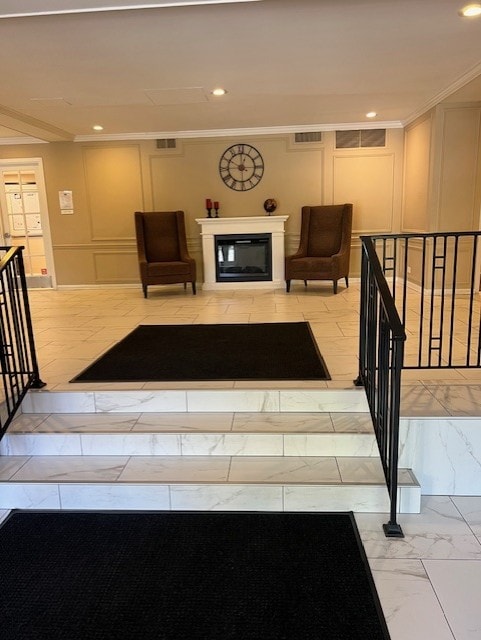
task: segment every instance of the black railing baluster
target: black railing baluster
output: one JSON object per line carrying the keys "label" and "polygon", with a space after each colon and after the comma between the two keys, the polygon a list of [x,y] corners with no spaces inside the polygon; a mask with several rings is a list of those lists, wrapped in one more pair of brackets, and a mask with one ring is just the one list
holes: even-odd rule
{"label": "black railing baluster", "polygon": [[437,268],[441,270],[441,298],[439,315],[438,340],[438,366],[440,366],[442,362],[443,342],[443,323],[445,304],[445,296],[444,294],[446,286],[446,267],[447,245],[447,238],[446,235],[443,239],[443,255],[441,258],[442,262],[442,266]]}
{"label": "black railing baluster", "polygon": [[[418,363],[417,367],[421,367],[423,363],[423,353],[422,349],[423,341],[424,314],[425,294],[426,268],[426,255],[427,237],[423,237],[422,248],[422,258],[421,277],[421,281],[420,285],[421,287],[420,310],[419,335]],[[404,275],[405,279],[407,279],[407,274]]]}
{"label": "black railing baluster", "polygon": [[479,272],[477,275],[477,243],[478,237],[473,237],[473,252],[471,268],[469,303],[468,326],[467,351],[466,358],[468,367],[471,359],[472,331],[472,326],[474,303],[474,297],[476,274],[479,279]]}
{"label": "black railing baluster", "polygon": [[390,454],[389,452],[390,463],[388,471],[388,486],[391,487],[390,492],[390,520],[382,526],[386,537],[404,537],[402,529],[397,521],[397,500],[398,478],[399,433],[400,405],[401,383],[401,375],[404,357],[404,342],[405,336],[396,336],[393,340],[392,345],[390,375],[390,389],[391,393],[390,402],[389,422],[390,444]]}
{"label": "black railing baluster", "polygon": [[[478,318],[478,334],[477,351],[477,355],[476,362],[477,366],[481,366],[481,312]],[[472,299],[470,302],[470,314],[469,318],[471,327],[472,321],[472,311],[474,295],[475,285],[473,276]],[[475,259],[472,260],[477,263],[478,250],[480,238],[479,236],[476,236],[475,241]]]}
{"label": "black railing baluster", "polygon": [[[458,258],[459,238],[455,236],[454,239],[453,262],[452,275],[451,298],[450,319],[449,344],[448,365],[452,367],[455,321],[456,311],[455,307],[456,293],[456,267]],[[470,340],[468,339],[468,345]],[[469,345],[468,347],[468,353],[469,351]]]}
{"label": "black railing baluster", "polygon": [[[402,300],[402,322],[403,326],[406,326],[407,310],[407,287],[408,281],[406,277],[403,277],[402,280],[403,285],[402,286],[403,291]],[[404,260],[403,267],[404,265],[403,276],[408,273],[409,259],[409,238],[404,238]]]}
{"label": "black railing baluster", "polygon": [[393,297],[394,303],[396,300],[397,278],[397,240],[395,237],[392,241],[393,248],[392,252],[393,258],[393,285],[392,289],[393,293]]}
{"label": "black railing baluster", "polygon": [[436,281],[436,262],[437,240],[435,236],[433,239],[432,259],[431,266],[431,290],[429,310],[428,352],[428,364],[430,368],[432,365],[432,360],[434,320],[434,300]]}

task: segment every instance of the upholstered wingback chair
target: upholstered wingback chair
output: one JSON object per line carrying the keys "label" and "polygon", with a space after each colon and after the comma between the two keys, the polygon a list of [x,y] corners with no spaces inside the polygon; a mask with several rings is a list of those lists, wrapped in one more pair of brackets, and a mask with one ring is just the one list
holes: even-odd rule
{"label": "upholstered wingback chair", "polygon": [[194,259],[188,254],[186,238],[184,215],[184,211],[156,212],[143,212],[137,211],[135,215],[135,224],[140,274],[144,296],[147,297],[147,289],[148,285],[183,283],[185,289],[187,281],[192,283],[192,292],[196,295],[196,264]]}
{"label": "upholstered wingback chair", "polygon": [[352,225],[352,204],[340,204],[342,205],[304,206],[302,209],[300,243],[298,251],[285,259],[285,268],[286,288],[289,293],[291,280],[303,280],[307,287],[307,280],[330,280],[333,284],[334,293],[337,293],[338,279],[344,278],[348,288],[348,282]]}

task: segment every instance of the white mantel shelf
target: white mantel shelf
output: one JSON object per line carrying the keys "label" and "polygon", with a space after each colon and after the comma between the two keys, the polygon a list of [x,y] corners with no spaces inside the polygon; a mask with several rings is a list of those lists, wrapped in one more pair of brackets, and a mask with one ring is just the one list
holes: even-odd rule
{"label": "white mantel shelf", "polygon": [[[285,228],[285,223],[289,216],[277,216],[258,216],[236,217],[204,218],[195,219],[201,227],[204,271],[204,280],[203,289],[211,290],[257,288],[285,288],[285,268],[284,264],[285,250],[284,242]],[[260,282],[238,282],[228,283],[216,281],[215,243],[215,236],[219,235],[252,234],[257,233],[271,233],[272,245],[272,280]]]}

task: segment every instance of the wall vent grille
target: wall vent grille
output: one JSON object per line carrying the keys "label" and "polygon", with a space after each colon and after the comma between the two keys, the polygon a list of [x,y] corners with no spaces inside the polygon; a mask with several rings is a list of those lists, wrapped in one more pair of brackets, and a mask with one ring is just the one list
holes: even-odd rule
{"label": "wall vent grille", "polygon": [[176,139],[157,139],[157,148],[160,149],[171,149],[176,148]]}
{"label": "wall vent grille", "polygon": [[295,143],[308,143],[321,142],[322,138],[322,132],[302,132],[300,133],[295,133],[294,140],[295,138]]}
{"label": "wall vent grille", "polygon": [[336,131],[336,148],[340,149],[345,148],[361,148],[384,147],[386,146],[386,129],[369,129],[367,130],[356,130]]}

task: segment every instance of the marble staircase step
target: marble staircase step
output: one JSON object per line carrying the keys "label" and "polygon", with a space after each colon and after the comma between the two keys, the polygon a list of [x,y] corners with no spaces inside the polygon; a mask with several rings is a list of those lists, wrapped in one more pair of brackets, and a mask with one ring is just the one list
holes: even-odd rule
{"label": "marble staircase step", "polygon": [[[369,413],[358,405],[359,394],[355,391],[355,400],[335,404],[332,395],[326,406],[317,395],[309,394],[307,403],[299,402],[300,396],[283,412],[278,405],[250,403],[251,398],[235,396],[203,400],[202,408],[194,412],[191,397],[182,410],[173,411],[173,404],[153,403],[164,410],[153,411],[148,399],[139,399],[125,411],[119,410],[123,396],[116,396],[112,411],[99,410],[98,398],[94,398],[93,410],[79,411],[79,404],[69,405],[66,397],[48,412],[49,403],[32,404],[37,410],[19,414],[0,444],[0,509],[18,508],[87,509],[159,509],[306,510],[347,510],[373,512],[388,512],[389,501]],[[399,512],[418,513],[420,508],[420,487],[411,471],[405,468],[400,475]],[[217,410],[219,399],[224,410]],[[319,410],[322,405],[333,410]],[[247,406],[257,407],[248,412]]]}
{"label": "marble staircase step", "polygon": [[[57,456],[0,456],[0,509],[24,508],[75,509],[121,509],[282,510],[291,511],[346,510],[376,512],[388,512],[388,497],[379,460],[373,457],[297,456],[97,456]],[[411,471],[404,468],[400,473],[399,512],[419,513],[420,488]]]}
{"label": "marble staircase step", "polygon": [[193,389],[189,388],[169,389],[131,389],[117,390],[87,389],[82,385],[72,385],[72,390],[51,391],[47,390],[30,390],[22,403],[22,413],[68,413],[185,412],[365,412],[369,411],[364,390],[360,388],[329,389],[325,388],[313,389],[279,388],[253,389]]}
{"label": "marble staircase step", "polygon": [[259,433],[270,434],[299,433],[328,434],[333,433],[346,434],[373,433],[372,421],[369,413],[359,412],[229,412],[167,412],[59,413],[19,413],[9,427],[8,433],[38,433],[58,434],[89,433],[192,433]]}
{"label": "marble staircase step", "polygon": [[185,413],[106,414],[22,414],[16,418],[0,443],[0,455],[101,455],[187,455],[216,456],[220,455],[283,456],[379,456],[369,413],[253,413],[243,412],[205,413],[183,412]]}
{"label": "marble staircase step", "polygon": [[286,434],[198,433],[194,434],[176,433],[130,433],[87,433],[75,434],[37,433],[25,434],[15,433],[7,434],[0,443],[0,455],[38,455],[51,456],[56,455],[71,456],[86,455],[92,456],[115,455],[156,455],[223,456],[228,455],[267,456],[379,456],[374,434],[320,434],[304,433]]}

